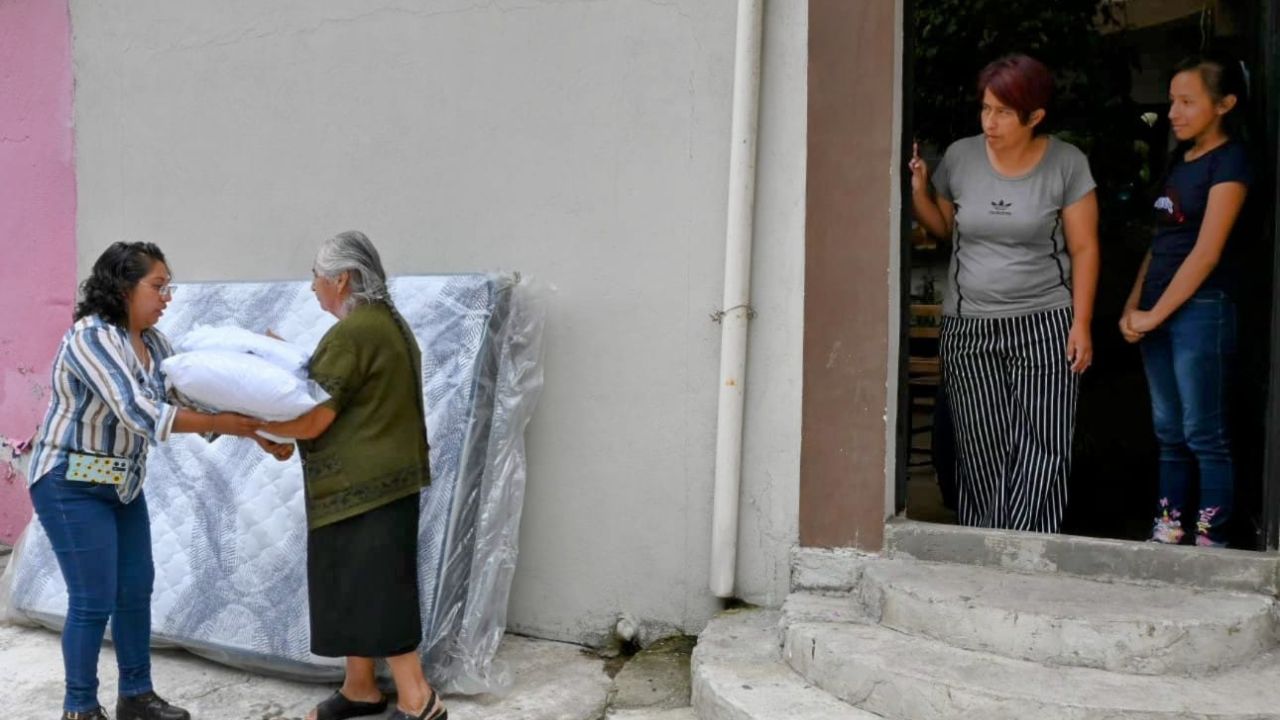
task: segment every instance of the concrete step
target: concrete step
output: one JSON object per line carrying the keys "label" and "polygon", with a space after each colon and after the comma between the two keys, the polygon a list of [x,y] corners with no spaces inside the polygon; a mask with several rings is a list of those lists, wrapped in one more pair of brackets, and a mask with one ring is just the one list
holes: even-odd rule
{"label": "concrete step", "polygon": [[881,558],[880,556],[845,548],[812,548],[798,547],[793,549],[791,560],[791,590],[811,592],[849,592],[856,588],[868,561]]}
{"label": "concrete step", "polygon": [[775,610],[737,610],[724,613],[712,620],[700,636],[692,657],[693,709],[699,720],[877,720],[877,715],[852,707],[808,683],[781,660],[779,628],[780,612]]}
{"label": "concrete step", "polygon": [[[1280,595],[1280,554],[1237,550],[1189,547],[1083,537],[993,530],[899,520],[886,524],[885,555],[891,557],[992,567],[1020,572],[1062,573],[1097,579],[1136,582],[1153,581],[1209,589]],[[822,577],[833,584],[840,581],[838,566],[852,554],[802,550],[797,555],[817,555],[793,564],[799,568],[816,565],[823,567]]]}
{"label": "concrete step", "polygon": [[933,638],[958,647],[1049,664],[1088,667],[1142,674],[1199,674],[1239,665],[1277,646],[1277,601],[1262,595],[1203,590],[1174,586],[1103,582],[1062,575],[1027,575],[973,566],[886,560],[867,563],[857,595],[871,620],[906,633]]}
{"label": "concrete step", "polygon": [[898,720],[1023,720],[1030,718],[1081,720],[1259,720],[1276,717],[1280,709],[1280,660],[1273,653],[1228,673],[1197,677],[1134,675],[1089,668],[1047,666],[954,647],[930,639],[910,636],[884,627],[839,623],[796,623],[785,630],[784,658],[793,669],[828,693],[856,707]]}
{"label": "concrete step", "polygon": [[795,565],[797,582],[826,589],[820,592],[792,592],[783,608],[788,622],[846,622],[877,623],[911,634],[923,635],[959,647],[1044,663],[1097,668],[1144,674],[1194,674],[1235,666],[1275,647],[1280,640],[1280,611],[1274,598],[1260,595],[1148,583],[1104,582],[1066,575],[1025,574],[978,566],[892,560],[848,552],[805,553]]}
{"label": "concrete step", "polygon": [[791,592],[783,603],[780,627],[784,628],[797,623],[850,623],[873,624],[877,621],[872,618],[860,598],[847,592],[837,593]]}

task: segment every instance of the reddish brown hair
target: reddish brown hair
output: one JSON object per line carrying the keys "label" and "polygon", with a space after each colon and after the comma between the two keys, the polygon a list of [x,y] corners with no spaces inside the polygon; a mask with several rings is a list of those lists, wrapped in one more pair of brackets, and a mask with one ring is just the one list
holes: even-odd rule
{"label": "reddish brown hair", "polygon": [[[1011,54],[990,63],[979,74],[977,88],[980,100],[986,90],[990,90],[1000,101],[1016,111],[1021,123],[1026,124],[1034,110],[1048,110],[1054,94],[1054,82],[1052,72],[1042,62],[1023,54]],[[1045,126],[1043,120],[1035,129],[1037,133],[1043,132]]]}

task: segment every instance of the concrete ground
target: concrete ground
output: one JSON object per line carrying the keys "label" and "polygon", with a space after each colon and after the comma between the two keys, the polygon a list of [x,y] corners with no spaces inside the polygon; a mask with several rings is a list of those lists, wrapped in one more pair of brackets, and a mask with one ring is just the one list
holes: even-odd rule
{"label": "concrete ground", "polygon": [[[606,672],[606,662],[593,652],[580,646],[508,635],[498,655],[515,672],[515,687],[504,696],[446,697],[451,720],[669,720],[694,720],[689,705],[688,651],[673,653],[673,661],[655,661],[640,653],[641,662],[627,663],[617,675],[620,685]],[[223,666],[179,650],[156,650],[153,655],[153,676],[158,693],[190,711],[197,720],[300,720],[336,687],[274,679]],[[59,634],[43,629],[0,624],[0,716],[5,720],[53,720],[60,717],[63,688],[63,674]],[[106,644],[100,662],[100,702],[114,715],[116,670],[113,647]],[[0,553],[0,571],[9,558]],[[612,707],[615,696],[623,701]]]}
{"label": "concrete ground", "polygon": [[[671,709],[673,695],[679,695],[679,687],[652,692],[662,700],[651,707],[612,710],[606,706],[614,685],[604,670],[604,662],[592,652],[573,645],[508,636],[499,654],[516,672],[516,686],[504,697],[446,697],[452,720],[599,720],[607,715],[618,720],[693,720],[688,705],[687,665],[684,673],[683,708]],[[178,650],[156,650],[153,656],[153,676],[158,691],[167,699],[190,710],[199,720],[300,720],[320,700],[326,697],[335,686],[300,683],[269,678],[219,665]],[[52,720],[60,716],[63,681],[59,635],[49,630],[0,625],[0,714],[7,720]],[[106,644],[100,663],[100,700],[114,716],[116,670],[113,648]],[[648,687],[668,682],[661,674],[652,680],[630,680]]]}

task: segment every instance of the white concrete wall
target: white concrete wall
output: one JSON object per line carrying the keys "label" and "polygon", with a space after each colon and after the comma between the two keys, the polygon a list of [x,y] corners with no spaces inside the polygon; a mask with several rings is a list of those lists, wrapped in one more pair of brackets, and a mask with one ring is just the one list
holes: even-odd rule
{"label": "white concrete wall", "polygon": [[[153,240],[167,251],[177,280],[307,278],[316,243],[338,230],[361,228],[376,241],[392,274],[518,269],[555,286],[548,328],[546,390],[530,433],[529,483],[509,626],[539,636],[596,643],[624,610],[652,627],[697,631],[718,605],[706,590],[719,328],[709,320],[721,297],[736,1],[730,0],[277,0],[71,0],[75,59],[79,269],[82,276],[104,245],[121,238]],[[797,538],[803,266],[806,26],[803,1],[768,4],[754,287],[759,316],[751,341],[739,595],[755,603],[779,604],[787,591],[787,551]]]}

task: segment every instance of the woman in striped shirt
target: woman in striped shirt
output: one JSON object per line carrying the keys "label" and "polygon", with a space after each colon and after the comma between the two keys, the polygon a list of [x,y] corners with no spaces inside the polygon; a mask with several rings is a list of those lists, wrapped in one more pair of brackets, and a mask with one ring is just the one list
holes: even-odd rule
{"label": "woman in striped shirt", "polygon": [[205,433],[253,437],[262,422],[231,413],[206,414],[178,406],[166,393],[159,365],[173,351],[164,336],[154,328],[172,295],[169,271],[161,250],[152,243],[115,243],[96,261],[90,277],[83,283],[73,326],[63,338],[53,364],[50,406],[36,436],[29,477],[32,502],[55,552],[68,589],[68,610],[62,641],[66,680],[63,719],[107,719],[97,700],[97,663],[106,625],[110,617],[119,671],[118,720],[188,720],[189,714],[158,697],[153,690],[150,673],[150,602],[154,573],[148,515],[142,486],[148,445],[164,441],[173,433]]}

